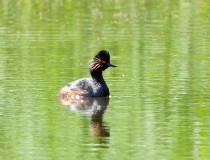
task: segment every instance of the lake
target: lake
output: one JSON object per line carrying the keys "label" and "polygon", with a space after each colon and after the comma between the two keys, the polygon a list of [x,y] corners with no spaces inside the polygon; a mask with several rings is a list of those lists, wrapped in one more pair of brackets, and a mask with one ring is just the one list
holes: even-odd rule
{"label": "lake", "polygon": [[[105,1],[75,1],[65,0],[43,1],[9,1],[3,0],[0,4],[0,78],[1,84],[0,89],[0,160],[61,160],[65,159],[78,160],[82,159],[89,160],[127,160],[146,159],[150,160],[205,159],[210,159],[210,35],[210,1],[200,0],[186,0],[180,1],[176,0],[124,1],[111,0]],[[61,101],[57,95],[61,87],[71,81],[84,77],[90,77],[88,69],[89,63],[95,54],[102,49],[109,50],[111,57],[111,62],[119,67],[106,69],[103,74],[111,93],[110,98],[88,98],[78,102]]]}

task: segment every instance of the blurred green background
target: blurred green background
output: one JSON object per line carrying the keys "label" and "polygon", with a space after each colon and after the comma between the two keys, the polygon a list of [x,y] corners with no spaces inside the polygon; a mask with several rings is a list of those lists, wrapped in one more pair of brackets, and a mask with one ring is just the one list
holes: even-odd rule
{"label": "blurred green background", "polygon": [[[16,1],[0,0],[0,98],[0,159],[5,160],[76,159],[116,159],[210,159],[210,45],[210,1],[202,0],[159,0],[121,1],[117,0],[97,1],[54,0],[34,1],[20,0]],[[109,69],[104,72],[104,76],[110,89],[111,97],[103,118],[103,125],[110,130],[110,137],[95,137],[90,130],[91,115],[73,111],[60,103],[56,95],[61,87],[68,82],[83,77],[89,77],[88,66],[92,57],[101,49],[107,49],[111,55],[111,62],[119,67]]]}

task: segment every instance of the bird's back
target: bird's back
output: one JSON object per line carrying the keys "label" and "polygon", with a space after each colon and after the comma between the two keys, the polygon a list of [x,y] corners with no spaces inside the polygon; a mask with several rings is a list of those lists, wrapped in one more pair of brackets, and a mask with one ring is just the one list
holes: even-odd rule
{"label": "bird's back", "polygon": [[94,81],[92,78],[81,78],[83,79],[76,80],[69,83],[60,90],[60,94],[59,95],[71,98],[80,97],[100,97],[109,96],[109,90],[105,82],[102,83]]}

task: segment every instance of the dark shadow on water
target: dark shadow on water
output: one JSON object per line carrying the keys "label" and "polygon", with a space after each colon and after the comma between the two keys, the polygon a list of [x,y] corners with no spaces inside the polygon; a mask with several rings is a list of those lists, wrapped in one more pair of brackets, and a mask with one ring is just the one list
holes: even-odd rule
{"label": "dark shadow on water", "polygon": [[71,111],[77,111],[83,114],[87,115],[91,115],[90,128],[91,132],[94,137],[99,138],[96,140],[100,142],[98,143],[107,143],[105,139],[100,139],[103,137],[110,137],[110,131],[109,127],[105,126],[103,122],[103,116],[106,110],[109,103],[109,99],[108,97],[104,98],[96,98],[88,97],[80,99],[65,98],[59,97],[60,101],[63,105],[68,107]]}

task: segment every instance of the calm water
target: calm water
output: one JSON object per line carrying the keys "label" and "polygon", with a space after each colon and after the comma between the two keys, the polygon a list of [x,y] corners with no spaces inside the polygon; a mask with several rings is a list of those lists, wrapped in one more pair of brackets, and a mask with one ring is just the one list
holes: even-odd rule
{"label": "calm water", "polygon": [[[67,159],[104,160],[113,159],[118,160],[155,159],[167,160],[188,159],[210,159],[210,35],[210,2],[205,0],[168,1],[164,0],[136,1],[69,1],[65,0],[51,1],[31,1],[23,0],[11,2],[4,0],[0,2],[0,94],[0,160],[36,160]],[[80,103],[60,101],[56,95],[61,87],[68,82],[83,77],[89,77],[88,66],[90,59],[101,49],[110,50],[112,63],[119,66],[115,68],[111,68],[105,71],[104,75],[111,92],[111,99],[87,99]]]}

